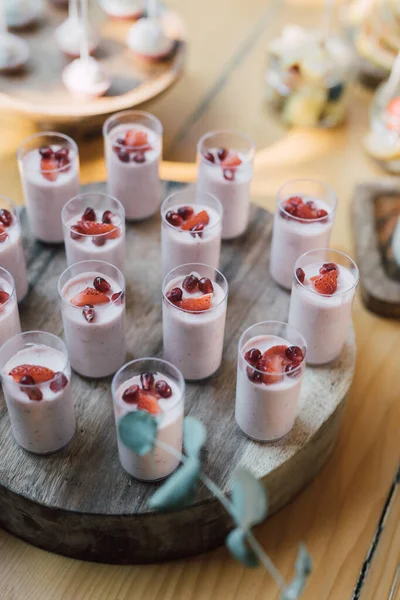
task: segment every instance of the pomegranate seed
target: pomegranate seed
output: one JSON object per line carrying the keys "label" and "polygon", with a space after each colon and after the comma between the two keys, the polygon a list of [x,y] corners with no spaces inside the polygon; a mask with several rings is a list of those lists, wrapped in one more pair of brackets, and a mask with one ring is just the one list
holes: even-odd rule
{"label": "pomegranate seed", "polygon": [[135,153],[133,157],[133,161],[140,164],[145,162],[146,161],[145,152],[143,151],[139,151]]}
{"label": "pomegranate seed", "polygon": [[247,367],[246,371],[247,373],[248,379],[254,383],[260,383],[262,380],[262,374],[257,371],[254,370],[249,367]]}
{"label": "pomegranate seed", "polygon": [[102,218],[102,222],[106,224],[112,224],[112,219],[114,216],[112,212],[108,210],[104,212]]}
{"label": "pomegranate seed", "polygon": [[183,281],[182,286],[186,291],[190,293],[194,292],[198,285],[199,281],[197,277],[193,274],[189,274],[191,275],[186,276]]}
{"label": "pomegranate seed", "polygon": [[116,144],[124,146],[126,145],[125,142],[125,138],[118,137],[116,140]]}
{"label": "pomegranate seed", "polygon": [[72,239],[77,240],[81,240],[83,239],[82,235],[83,233],[79,226],[78,225],[75,225],[71,226],[71,231],[70,235]]}
{"label": "pomegranate seed", "polygon": [[165,216],[166,219],[168,223],[175,227],[179,227],[182,225],[183,221],[181,216],[177,213],[173,211],[168,211]]}
{"label": "pomegranate seed", "polygon": [[117,302],[122,303],[124,299],[124,292],[120,291],[115,293],[111,296],[111,297],[112,302]]}
{"label": "pomegranate seed", "polygon": [[121,148],[117,147],[116,149],[117,155],[120,161],[126,163],[128,163],[130,160],[130,155],[128,151],[123,148]]}
{"label": "pomegranate seed", "polygon": [[148,391],[149,391],[153,388],[154,382],[154,374],[150,372],[145,372],[140,375],[140,379],[143,390]]}
{"label": "pomegranate seed", "polygon": [[291,361],[297,361],[295,362],[302,361],[304,357],[304,356],[303,352],[300,347],[296,346],[291,346],[287,348],[286,347],[285,353],[286,357]]}
{"label": "pomegranate seed", "polygon": [[26,374],[21,377],[20,382],[23,385],[34,385],[35,383],[35,382],[34,378],[30,375]]}
{"label": "pomegranate seed", "polygon": [[324,264],[323,264],[319,271],[320,274],[325,274],[331,271],[338,271],[338,266],[334,263],[326,263]]}
{"label": "pomegranate seed", "polygon": [[105,293],[109,292],[111,289],[111,285],[103,278],[99,276],[94,279],[93,284],[94,288],[100,292]]}
{"label": "pomegranate seed", "polygon": [[55,157],[57,160],[64,159],[69,159],[69,149],[65,147],[63,147],[55,152]]}
{"label": "pomegranate seed", "polygon": [[194,211],[192,207],[187,206],[183,206],[183,207],[178,208],[177,212],[180,217],[185,221],[186,221],[193,215]]}
{"label": "pomegranate seed", "polygon": [[96,215],[94,209],[90,208],[92,207],[87,207],[84,212],[82,216],[82,220],[87,221],[96,221]]}
{"label": "pomegranate seed", "polygon": [[231,169],[223,169],[223,176],[226,180],[231,181],[233,181],[235,176],[235,174],[233,170]]}
{"label": "pomegranate seed", "polygon": [[43,146],[39,148],[39,153],[42,157],[47,159],[55,157],[54,156],[54,152],[50,146]]}
{"label": "pomegranate seed", "polygon": [[55,393],[60,391],[66,387],[68,383],[68,380],[64,373],[60,372],[56,372],[53,380],[50,384],[50,389]]}
{"label": "pomegranate seed", "polygon": [[0,222],[6,227],[8,227],[12,225],[13,219],[12,214],[6,209],[0,209]]}
{"label": "pomegranate seed", "polygon": [[315,210],[316,209],[316,205],[314,201],[307,201],[306,204],[311,210]]}
{"label": "pomegranate seed", "polygon": [[138,402],[139,396],[139,389],[140,389],[138,385],[133,385],[129,387],[123,392],[122,399],[123,401],[129,404],[135,404]]}
{"label": "pomegranate seed", "polygon": [[9,300],[10,296],[6,291],[2,290],[0,290],[0,304],[2,305],[6,303]]}
{"label": "pomegranate seed", "polygon": [[60,158],[58,162],[58,165],[61,170],[63,170],[64,173],[70,170],[70,163],[69,159],[64,158]]}
{"label": "pomegranate seed", "polygon": [[[292,363],[285,366],[285,373],[289,376],[294,376],[299,374],[301,372],[297,370],[300,364],[299,362],[296,363]],[[294,372],[295,370],[296,372],[296,373]]]}
{"label": "pomegranate seed", "polygon": [[0,243],[4,243],[7,239],[8,238],[8,234],[5,232],[1,233],[0,234]]}
{"label": "pomegranate seed", "polygon": [[204,158],[212,163],[215,163],[215,158],[213,154],[210,152],[208,151],[203,154]]}
{"label": "pomegranate seed", "polygon": [[329,216],[328,215],[327,211],[323,209],[318,209],[316,215],[317,213],[317,218],[321,218]]}
{"label": "pomegranate seed", "polygon": [[246,361],[255,366],[261,358],[262,354],[260,350],[256,348],[253,348],[246,352],[244,357]]}
{"label": "pomegranate seed", "polygon": [[228,150],[224,148],[219,148],[217,151],[217,155],[220,161],[222,161],[226,158],[228,154]]}
{"label": "pomegranate seed", "polygon": [[170,302],[175,303],[176,303],[182,300],[183,293],[181,289],[178,287],[172,289],[166,293],[166,297]]}
{"label": "pomegranate seed", "polygon": [[83,315],[88,322],[90,323],[94,320],[95,316],[95,311],[93,306],[91,305],[86,305],[83,309],[82,311]]}
{"label": "pomegranate seed", "polygon": [[209,278],[204,277],[203,279],[202,277],[198,283],[199,290],[205,294],[212,293],[214,292],[214,290],[212,282]]}
{"label": "pomegranate seed", "polygon": [[304,283],[305,279],[305,273],[303,269],[299,267],[299,268],[296,269],[296,273],[297,279],[298,279],[300,283]]}
{"label": "pomegranate seed", "polygon": [[156,383],[156,390],[159,395],[163,398],[168,398],[172,395],[172,391],[171,388],[166,381],[162,380],[161,380]]}
{"label": "pomegranate seed", "polygon": [[193,237],[197,237],[196,236],[201,238],[203,235],[202,233],[204,229],[205,225],[203,223],[199,223],[197,224],[191,228],[191,234]]}
{"label": "pomegranate seed", "polygon": [[42,392],[37,388],[33,387],[31,388],[21,388],[21,390],[25,392],[28,396],[30,400],[35,401],[41,401],[43,397]]}
{"label": "pomegranate seed", "polygon": [[101,235],[92,238],[92,243],[97,246],[101,247],[101,246],[105,245],[105,244],[107,240],[106,236]]}

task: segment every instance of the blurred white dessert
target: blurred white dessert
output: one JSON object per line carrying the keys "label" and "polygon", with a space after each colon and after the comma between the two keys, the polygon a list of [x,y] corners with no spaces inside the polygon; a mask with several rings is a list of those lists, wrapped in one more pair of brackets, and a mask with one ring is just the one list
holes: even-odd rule
{"label": "blurred white dessert", "polygon": [[80,58],[76,59],[64,68],[62,76],[64,84],[72,95],[82,98],[91,99],[102,96],[110,89],[111,82],[100,63],[91,56],[87,61]]}
{"label": "blurred white dessert", "polygon": [[[80,56],[80,43],[82,32],[82,21],[76,16],[70,16],[55,30],[55,35],[56,41],[61,51],[65,53],[68,57],[77,58]],[[89,53],[93,54],[97,47],[99,42],[98,36],[94,32],[90,26],[88,32]]]}
{"label": "blurred white dessert", "polygon": [[120,19],[136,19],[142,16],[144,12],[144,0],[99,0],[100,5],[103,9],[110,17]]}
{"label": "blurred white dessert", "polygon": [[26,27],[36,22],[43,14],[43,4],[42,0],[3,0],[5,13],[6,23],[9,28],[17,29]]}
{"label": "blurred white dessert", "polygon": [[26,42],[17,36],[8,33],[0,35],[0,73],[11,73],[20,69],[25,65],[29,58],[29,48]]}
{"label": "blurred white dessert", "polygon": [[129,48],[137,55],[142,58],[152,60],[159,60],[169,55],[173,49],[174,41],[168,38],[164,31],[161,23],[158,19],[152,18],[141,18],[130,28],[128,34],[126,42]]}

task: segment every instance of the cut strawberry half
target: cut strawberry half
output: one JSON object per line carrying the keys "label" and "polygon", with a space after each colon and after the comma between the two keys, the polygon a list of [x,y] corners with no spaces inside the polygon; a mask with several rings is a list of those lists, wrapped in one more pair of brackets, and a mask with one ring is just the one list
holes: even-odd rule
{"label": "cut strawberry half", "polygon": [[324,274],[315,276],[310,279],[314,287],[320,294],[327,295],[331,295],[335,293],[337,289],[338,275],[338,270],[331,270]]}
{"label": "cut strawberry half", "polygon": [[227,156],[221,161],[221,165],[224,167],[235,167],[239,166],[242,162],[242,161],[238,155],[234,153],[232,153]]}
{"label": "cut strawberry half", "polygon": [[76,225],[79,231],[86,235],[90,235],[92,236],[96,235],[109,234],[107,237],[110,239],[114,239],[120,237],[120,228],[112,224],[108,223],[104,223],[93,221],[86,221],[79,221]]}
{"label": "cut strawberry half", "polygon": [[94,288],[87,288],[72,298],[71,297],[70,303],[76,306],[80,307],[84,307],[88,305],[95,305],[109,303],[110,301],[109,297],[104,294],[105,293],[100,292]]}
{"label": "cut strawberry half", "polygon": [[9,293],[3,290],[0,290],[0,305],[4,305],[9,299],[10,297]]}
{"label": "cut strawberry half", "polygon": [[208,224],[210,220],[209,216],[206,210],[204,210],[199,213],[188,219],[182,226],[182,230],[187,231],[191,230],[194,227],[201,224],[204,226]]}
{"label": "cut strawberry half", "polygon": [[146,132],[139,130],[131,129],[126,132],[125,137],[125,145],[131,147],[140,147],[148,145],[148,136]]}
{"label": "cut strawberry half", "polygon": [[138,410],[143,410],[148,412],[154,415],[160,413],[160,408],[158,402],[157,397],[152,394],[142,390],[140,390],[139,394],[139,398],[137,406]]}
{"label": "cut strawberry half", "polygon": [[258,368],[266,373],[263,376],[263,382],[266,384],[276,383],[282,380],[285,367],[290,362],[286,355],[287,345],[277,345],[271,347],[264,352],[258,364]]}
{"label": "cut strawberry half", "polygon": [[54,182],[57,178],[58,174],[57,171],[59,167],[58,161],[54,158],[41,158],[40,167],[43,176],[49,181]]}
{"label": "cut strawberry half", "polygon": [[175,304],[180,308],[192,312],[196,312],[209,310],[211,307],[211,302],[213,294],[209,293],[210,294],[205,294],[201,296],[190,298],[185,298]]}
{"label": "cut strawberry half", "polygon": [[12,369],[9,373],[17,383],[21,383],[21,378],[27,375],[33,378],[35,384],[46,382],[51,380],[54,378],[55,372],[48,368],[40,366],[27,364],[23,364],[16,367]]}

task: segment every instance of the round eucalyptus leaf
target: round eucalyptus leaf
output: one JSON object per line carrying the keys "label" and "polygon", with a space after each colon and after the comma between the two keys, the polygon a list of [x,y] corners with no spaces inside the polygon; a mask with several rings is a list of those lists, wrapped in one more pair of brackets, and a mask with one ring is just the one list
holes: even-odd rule
{"label": "round eucalyptus leaf", "polygon": [[182,508],[191,502],[195,495],[199,482],[201,467],[200,461],[195,458],[188,458],[185,462],[176,472],[169,477],[166,481],[153,495],[150,500],[149,505],[153,510],[165,511]]}
{"label": "round eucalyptus leaf", "polygon": [[207,436],[207,432],[206,428],[203,423],[194,417],[189,416],[184,419],[184,445],[186,452],[188,456],[197,457],[199,456],[200,452],[206,441]]}
{"label": "round eucalyptus leaf", "polygon": [[243,468],[238,468],[234,474],[231,496],[231,500],[234,507],[233,516],[238,526],[245,530],[250,528],[254,525],[263,521],[267,514],[268,504],[266,491],[264,485],[249,471]]}
{"label": "round eucalyptus leaf", "polygon": [[228,548],[233,557],[247,567],[254,568],[258,566],[259,562],[257,557],[253,550],[247,545],[245,531],[238,528],[229,533],[225,541]]}
{"label": "round eucalyptus leaf", "polygon": [[157,433],[157,422],[154,416],[145,411],[138,410],[127,413],[118,423],[119,436],[124,444],[135,453],[142,456],[153,450],[155,444]]}

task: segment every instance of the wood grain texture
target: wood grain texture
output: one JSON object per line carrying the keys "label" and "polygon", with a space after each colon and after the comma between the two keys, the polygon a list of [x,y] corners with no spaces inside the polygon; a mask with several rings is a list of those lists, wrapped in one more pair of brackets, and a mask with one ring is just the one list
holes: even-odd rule
{"label": "wood grain texture", "polygon": [[[188,556],[220,545],[232,523],[215,500],[204,487],[192,507],[165,515],[151,513],[146,505],[156,486],[136,481],[127,475],[119,465],[110,390],[110,378],[99,381],[89,381],[75,375],[73,381],[79,429],[68,448],[50,457],[38,457],[25,452],[13,441],[7,412],[3,410],[0,427],[0,523],[8,530],[39,546],[74,557],[113,563],[151,562],[168,558]],[[247,467],[267,485],[271,514],[286,503],[319,471],[332,451],[338,432],[344,399],[352,381],[355,358],[355,349],[352,332],[339,359],[329,367],[307,368],[300,403],[301,410],[295,426],[285,439],[275,443],[261,444],[248,440],[237,427],[234,417],[234,405],[236,378],[237,344],[242,331],[252,324],[266,319],[287,320],[289,294],[275,284],[268,274],[269,256],[273,217],[266,211],[253,207],[248,231],[241,239],[224,245],[221,267],[229,283],[229,297],[223,363],[217,375],[205,382],[187,385],[185,413],[199,418],[207,425],[208,435],[204,468],[225,492],[229,492],[232,473],[237,466]],[[136,226],[130,224],[127,229],[127,334],[129,357],[160,356],[162,344],[160,298],[160,217]],[[47,247],[29,240],[28,258],[32,287],[20,310],[24,330],[39,328],[61,335],[61,325],[56,288],[57,280],[65,265],[64,249]],[[93,184],[84,189],[105,191],[105,184]]]}
{"label": "wood grain texture", "polygon": [[366,305],[370,310],[387,317],[400,317],[400,280],[392,276],[398,274],[390,253],[391,234],[400,214],[398,199],[394,205],[394,201],[399,196],[400,180],[395,178],[388,178],[358,185],[355,189],[352,210],[357,256],[357,262],[360,272],[360,285],[363,299]]}
{"label": "wood grain texture", "polygon": [[186,51],[186,34],[183,22],[175,12],[161,8],[161,18],[166,32],[175,42],[171,55],[162,61],[148,62],[136,59],[125,43],[126,38],[133,21],[108,19],[97,2],[91,2],[91,21],[94,30],[99,32],[101,40],[95,55],[112,79],[111,88],[104,97],[86,101],[72,97],[64,86],[61,78],[62,70],[68,62],[57,46],[54,37],[55,28],[61,24],[66,16],[66,12],[55,8],[50,2],[46,8],[45,16],[38,26],[24,32],[24,38],[30,46],[31,57],[26,69],[18,75],[0,77],[0,107],[4,110],[30,117],[44,124],[47,129],[62,125],[81,126],[99,124],[104,117],[114,112],[130,108],[147,101],[164,91],[174,83],[183,69]]}

